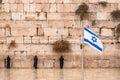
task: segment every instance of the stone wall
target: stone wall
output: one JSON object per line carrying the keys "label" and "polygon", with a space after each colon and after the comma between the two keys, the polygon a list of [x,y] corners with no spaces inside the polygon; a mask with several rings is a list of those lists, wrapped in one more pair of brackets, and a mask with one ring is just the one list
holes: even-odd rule
{"label": "stone wall", "polygon": [[[114,21],[110,15],[110,13],[114,10],[120,9],[120,0],[3,0],[0,4],[0,67],[4,67],[4,60],[7,55],[11,55],[10,56],[12,60],[11,66],[14,68],[32,68],[33,66],[33,56],[36,55],[39,57],[39,68],[58,68],[59,66],[59,58],[61,54],[59,54],[55,52],[53,52],[52,47],[52,43],[58,40],[64,39],[69,41],[71,45],[71,52],[67,53],[63,53],[65,59],[65,63],[64,67],[67,68],[77,68],[81,67],[81,53],[82,53],[80,48],[82,31],[81,22],[80,24],[79,18],[75,15],[75,11],[81,3],[85,2],[89,7],[89,17],[87,20],[83,20],[83,24],[87,26],[99,36],[103,43],[104,47],[103,54],[101,54],[96,51],[89,46],[85,44],[84,51],[85,67],[94,68],[98,68],[100,67],[105,68],[116,67],[120,67],[120,36],[118,39],[115,34],[116,27],[120,22],[120,21],[115,20]],[[101,1],[106,1],[108,6],[104,7],[97,3]],[[11,41],[15,41],[16,46],[8,48],[11,42]]]}

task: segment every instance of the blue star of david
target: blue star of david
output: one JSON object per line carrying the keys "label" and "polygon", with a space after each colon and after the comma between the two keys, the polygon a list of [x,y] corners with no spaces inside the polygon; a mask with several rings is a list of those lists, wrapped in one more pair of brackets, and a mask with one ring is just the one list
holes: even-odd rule
{"label": "blue star of david", "polygon": [[96,37],[92,36],[92,40],[93,42],[97,42],[97,41]]}

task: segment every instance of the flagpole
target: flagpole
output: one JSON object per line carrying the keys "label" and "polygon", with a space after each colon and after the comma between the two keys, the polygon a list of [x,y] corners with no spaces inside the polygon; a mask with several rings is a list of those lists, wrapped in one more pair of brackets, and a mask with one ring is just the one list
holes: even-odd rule
{"label": "flagpole", "polygon": [[81,71],[82,69],[81,76],[81,80],[84,80],[84,48],[83,50],[84,46],[83,40],[84,38],[83,39],[84,33],[82,21],[81,22],[82,30],[82,34],[81,38],[82,42],[81,46],[82,52],[82,64]]}

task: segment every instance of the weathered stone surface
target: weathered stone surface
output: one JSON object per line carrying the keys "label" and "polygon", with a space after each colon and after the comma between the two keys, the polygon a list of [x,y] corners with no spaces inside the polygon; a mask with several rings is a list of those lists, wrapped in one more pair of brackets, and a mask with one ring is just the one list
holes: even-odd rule
{"label": "weathered stone surface", "polygon": [[35,4],[35,11],[37,12],[41,12],[41,5],[39,4]]}
{"label": "weathered stone surface", "polygon": [[97,0],[89,0],[90,3],[97,3],[99,1]]}
{"label": "weathered stone surface", "polygon": [[[120,8],[120,1],[118,0],[2,0],[2,2],[0,5],[0,61],[8,55],[10,55],[12,59],[13,62],[12,67],[15,68],[32,68],[33,66],[33,56],[36,55],[40,58],[38,67],[41,68],[59,68],[59,58],[62,54],[65,58],[65,68],[77,68],[81,67],[81,54],[82,50],[80,48],[80,44],[82,43],[82,39],[81,41],[83,31],[82,30],[82,25],[86,26],[96,34],[98,35],[101,40],[103,44],[104,49],[103,52],[104,56],[100,55],[98,51],[94,50],[93,48],[88,45],[84,44],[85,62],[84,66],[87,68],[111,68],[115,67],[119,68],[119,59],[120,55],[118,54],[120,50],[119,49],[120,45],[119,47],[120,37],[115,37],[115,30],[116,26],[120,23],[116,20],[113,20],[111,16],[111,12]],[[57,54],[57,52],[54,52],[52,47],[54,42],[58,40],[62,40],[63,39],[69,41],[71,50],[70,52],[66,52],[61,54]],[[80,21],[80,17],[75,14],[76,8],[77,10],[79,6],[82,2],[86,2],[89,7],[89,17],[82,21]],[[13,48],[8,49],[8,47],[12,40],[15,40],[15,42],[17,46]],[[107,6],[105,7],[104,7],[97,2],[101,2],[103,1],[107,2]],[[0,67],[3,67],[3,63],[1,61]]]}
{"label": "weathered stone surface", "polygon": [[36,28],[29,28],[25,27],[27,28],[21,27],[17,28],[12,28],[11,32],[13,36],[21,36],[26,35],[31,36],[36,35]]}
{"label": "weathered stone surface", "polygon": [[56,11],[59,12],[63,12],[63,4],[56,4]]}
{"label": "weathered stone surface", "polygon": [[46,17],[47,14],[43,12],[39,13],[36,13],[37,18],[35,19],[40,20],[46,20],[47,16]]}
{"label": "weathered stone surface", "polygon": [[61,13],[50,13],[47,15],[47,19],[50,20],[57,20],[61,19]]}
{"label": "weathered stone surface", "polygon": [[107,20],[107,13],[102,12],[98,12],[97,15],[97,19],[100,20]]}
{"label": "weathered stone surface", "polygon": [[24,43],[31,43],[32,41],[30,36],[26,36],[28,37],[23,37]]}
{"label": "weathered stone surface", "polygon": [[57,29],[56,28],[52,29],[54,28],[44,28],[44,35],[47,36],[53,36],[57,35]]}
{"label": "weathered stone surface", "polygon": [[31,12],[35,12],[35,4],[30,4],[29,7],[29,11]]}
{"label": "weathered stone surface", "polygon": [[11,13],[6,13],[4,12],[0,14],[0,20],[10,20],[11,18]]}
{"label": "weathered stone surface", "polygon": [[17,11],[19,12],[23,12],[24,10],[24,5],[22,4],[17,4]]}
{"label": "weathered stone surface", "polygon": [[15,3],[15,0],[9,0],[9,3]]}
{"label": "weathered stone surface", "polygon": [[49,12],[56,12],[56,4],[50,4],[49,7]]}
{"label": "weathered stone surface", "polygon": [[12,20],[20,20],[21,18],[21,13],[12,13]]}
{"label": "weathered stone surface", "polygon": [[[102,29],[101,30],[101,35],[104,36],[113,36],[115,34],[114,31],[115,30],[104,28]],[[108,33],[109,33],[109,34],[108,35]]]}
{"label": "weathered stone surface", "polygon": [[32,38],[32,43],[37,44],[39,44],[40,38],[37,36],[33,37]]}

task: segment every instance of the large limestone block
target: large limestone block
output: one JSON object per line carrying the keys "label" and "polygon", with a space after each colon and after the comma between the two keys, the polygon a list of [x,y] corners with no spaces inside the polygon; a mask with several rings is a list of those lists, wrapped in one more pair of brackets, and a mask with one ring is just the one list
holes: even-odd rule
{"label": "large limestone block", "polygon": [[59,12],[63,12],[63,4],[56,4],[56,11]]}
{"label": "large limestone block", "polygon": [[41,5],[39,4],[35,4],[35,11],[37,12],[41,12]]}
{"label": "large limestone block", "polygon": [[[63,3],[69,3],[73,0],[63,0]],[[74,1],[75,1],[76,0],[74,0]]]}
{"label": "large limestone block", "polygon": [[49,3],[49,0],[40,0],[42,4],[43,3]]}
{"label": "large limestone block", "polygon": [[[33,66],[33,61],[29,60],[24,60],[26,61],[22,60],[21,60],[20,64],[21,64],[19,68],[32,68]],[[16,65],[16,67],[17,67],[17,66]]]}
{"label": "large limestone block", "polygon": [[30,4],[29,10],[30,9],[29,11],[31,12],[35,12],[35,6],[36,8],[35,4]]}
{"label": "large limestone block", "polygon": [[70,36],[81,36],[82,34],[82,29],[80,28],[69,28],[69,30],[68,31]]}
{"label": "large limestone block", "polygon": [[40,3],[42,1],[40,0],[33,0],[33,3]]}
{"label": "large limestone block", "polygon": [[22,35],[26,36],[24,35],[32,36],[36,35],[36,28],[30,27],[32,28],[24,27],[17,27],[19,28],[15,27],[11,29],[11,32],[13,36],[24,36]]}
{"label": "large limestone block", "polygon": [[25,36],[23,40],[24,42],[25,43],[31,43],[32,42],[32,38],[30,36],[26,36],[26,38]]}
{"label": "large limestone block", "polygon": [[75,4],[69,4],[70,6],[70,12],[75,12],[76,8],[77,10],[77,5]]}
{"label": "large limestone block", "polygon": [[63,7],[63,11],[66,12],[70,12],[71,10],[71,5],[69,4],[64,4]]}
{"label": "large limestone block", "polygon": [[40,37],[40,43],[43,44],[47,44],[48,42],[48,36],[44,37]]}
{"label": "large limestone block", "polygon": [[103,28],[101,30],[101,35],[104,36],[113,36],[115,34],[113,29]]}
{"label": "large limestone block", "polygon": [[36,13],[37,17],[35,18],[38,20],[46,20],[47,16],[46,17],[47,13],[43,12],[40,13]]}
{"label": "large limestone block", "polygon": [[13,12],[17,12],[18,8],[17,9],[17,4],[10,4],[10,11]]}
{"label": "large limestone block", "polygon": [[97,0],[89,0],[90,3],[97,3],[99,1]]}
{"label": "large limestone block", "polygon": [[35,20],[36,18],[36,14],[33,12],[29,13],[26,13],[25,15],[25,19],[28,20]]}
{"label": "large limestone block", "polygon": [[54,2],[59,3],[63,3],[63,0],[57,0]]}
{"label": "large limestone block", "polygon": [[4,12],[0,14],[0,20],[10,20],[11,18],[11,13],[6,13]]}
{"label": "large limestone block", "polygon": [[23,37],[15,37],[15,42],[21,44],[19,43],[23,43]]}
{"label": "large limestone block", "polygon": [[[53,20],[49,20],[48,23],[48,27],[51,28],[64,28],[64,21],[58,20],[59,21]],[[66,22],[67,22],[67,21],[66,20]]]}
{"label": "large limestone block", "polygon": [[44,60],[44,68],[53,68],[54,66],[54,61],[52,60]]}
{"label": "large limestone block", "polygon": [[116,44],[104,44],[104,54],[107,55],[114,55],[112,56],[117,55],[118,55],[118,52],[119,50]]}
{"label": "large limestone block", "polygon": [[105,26],[107,28],[114,28],[115,26],[115,25],[119,24],[113,21],[97,21],[97,25],[96,26],[100,27],[104,27]]}
{"label": "large limestone block", "polygon": [[38,36],[34,36],[33,38],[32,36],[32,43],[37,44],[39,43],[40,39]]}
{"label": "large limestone block", "polygon": [[[71,51],[75,51],[73,52],[77,51],[76,52],[80,51],[80,44],[71,44]],[[79,42],[77,41],[78,40],[74,41],[71,43]]]}
{"label": "large limestone block", "polygon": [[41,11],[44,12],[49,12],[49,5],[51,4],[41,4]]}
{"label": "large limestone block", "polygon": [[99,64],[98,62],[99,67],[101,67],[108,68],[110,64],[110,60],[108,59],[104,60],[99,60]]}
{"label": "large limestone block", "polygon": [[29,3],[29,0],[22,0],[22,3]]}
{"label": "large limestone block", "polygon": [[61,18],[61,13],[48,13],[47,15],[47,19],[50,20],[60,20]]}
{"label": "large limestone block", "polygon": [[15,3],[22,3],[22,0],[16,0]]}
{"label": "large limestone block", "polygon": [[75,26],[75,21],[73,20],[64,20],[64,27],[71,28]]}
{"label": "large limestone block", "polygon": [[67,20],[73,20],[74,19],[74,15],[76,14],[73,13],[61,13],[61,15],[62,19]]}
{"label": "large limestone block", "polygon": [[10,5],[7,3],[5,3],[4,6],[4,10],[5,12],[9,12],[10,10]]}
{"label": "large limestone block", "polygon": [[9,0],[9,3],[15,3],[15,0]]}
{"label": "large limestone block", "polygon": [[2,0],[2,3],[8,3],[9,0]]}
{"label": "large limestone block", "polygon": [[97,68],[98,66],[98,61],[96,60],[89,59],[85,59],[84,66],[87,68]]}
{"label": "large limestone block", "polygon": [[12,13],[12,20],[20,20],[21,18],[21,13]]}
{"label": "large limestone block", "polygon": [[[84,1],[86,0],[71,0],[71,3],[78,3],[82,1]],[[88,1],[86,1],[86,2],[87,2]]]}
{"label": "large limestone block", "polygon": [[49,7],[49,12],[56,12],[56,4],[50,4]]}
{"label": "large limestone block", "polygon": [[49,0],[49,3],[55,3],[56,0]]}
{"label": "large limestone block", "polygon": [[44,35],[47,36],[52,36],[55,35],[53,36],[57,35],[57,29],[55,28],[44,28]]}
{"label": "large limestone block", "polygon": [[30,10],[30,4],[24,4],[24,12],[29,12]]}
{"label": "large limestone block", "polygon": [[113,43],[117,42],[117,38],[115,37],[100,37],[101,41],[104,43]]}
{"label": "large limestone block", "polygon": [[107,0],[107,2],[112,3],[118,3],[120,1],[118,0]]}
{"label": "large limestone block", "polygon": [[58,34],[58,36],[62,35],[63,36],[68,36],[68,28],[59,28],[61,29],[58,28],[57,36]]}
{"label": "large limestone block", "polygon": [[17,11],[19,12],[23,12],[24,10],[24,5],[22,4],[17,4]]}
{"label": "large limestone block", "polygon": [[97,12],[97,19],[100,20],[107,20],[108,16],[108,14],[104,12]]}

